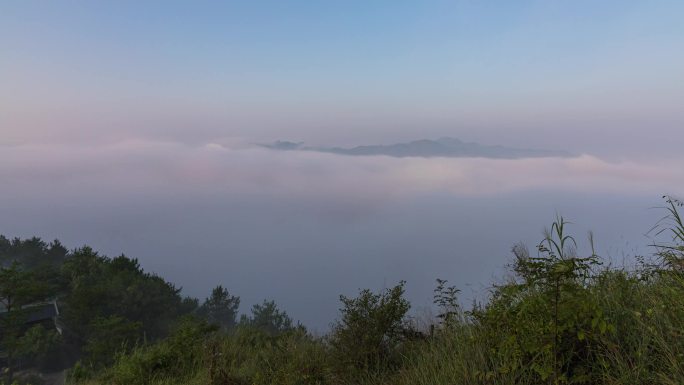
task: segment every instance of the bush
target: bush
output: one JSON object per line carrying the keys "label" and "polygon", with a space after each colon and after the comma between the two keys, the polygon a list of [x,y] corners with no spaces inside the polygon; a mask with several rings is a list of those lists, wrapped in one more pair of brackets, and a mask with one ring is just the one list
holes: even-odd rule
{"label": "bush", "polygon": [[90,323],[89,327],[88,338],[83,348],[87,362],[93,366],[100,367],[109,365],[113,362],[115,355],[127,352],[134,347],[139,339],[141,324],[140,322],[132,322],[118,316],[112,316],[110,317],[97,317]]}
{"label": "bush", "polygon": [[410,307],[409,303],[403,296],[405,283],[402,281],[396,286],[379,293],[373,293],[369,290],[362,290],[356,298],[339,297],[344,307],[340,308],[341,318],[334,327],[330,339],[334,356],[339,368],[344,372],[349,373],[360,371],[380,372],[384,370],[396,367],[400,362],[399,349],[407,337],[411,335],[411,329],[406,319],[406,315]]}
{"label": "bush", "polygon": [[[311,337],[302,329],[294,329],[275,335],[251,326],[240,326],[230,334],[216,333],[216,327],[194,319],[186,319],[167,339],[154,344],[137,347],[127,354],[119,354],[114,364],[99,376],[98,383],[122,385],[165,384],[240,385],[323,385],[330,377],[326,359],[327,355],[326,348],[322,342]],[[76,375],[71,375],[71,383],[77,383],[79,379]]]}
{"label": "bush", "polygon": [[233,335],[221,336],[210,341],[207,346],[200,376],[209,384],[238,384],[269,385],[313,385],[329,383],[331,376],[327,359],[327,349],[321,341],[311,337],[302,329],[294,329],[275,335],[258,328],[242,325]]}
{"label": "bush", "polygon": [[45,370],[54,369],[55,363],[60,361],[59,352],[62,342],[61,335],[54,330],[50,330],[40,325],[35,325],[27,330],[21,338],[19,338],[18,351],[19,356],[23,357],[23,361],[24,366],[36,367]]}
{"label": "bush", "polygon": [[110,384],[131,385],[152,383],[157,380],[166,378],[181,379],[191,376],[198,368],[202,358],[203,341],[217,328],[193,317],[185,317],[174,330],[168,338],[156,344],[140,346],[135,348],[128,354],[122,353],[118,354],[113,365],[105,371],[102,377]]}

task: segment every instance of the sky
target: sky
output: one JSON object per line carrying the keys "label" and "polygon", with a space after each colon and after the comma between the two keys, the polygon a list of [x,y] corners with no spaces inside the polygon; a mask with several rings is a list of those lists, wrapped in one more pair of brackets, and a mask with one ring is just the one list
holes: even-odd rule
{"label": "sky", "polygon": [[6,1],[0,14],[0,120],[5,144],[39,141],[116,141],[134,138],[199,141],[232,136],[262,140],[291,139],[320,144],[360,144],[422,137],[457,136],[467,140],[515,145],[531,143],[622,156],[621,151],[658,153],[652,148],[678,133],[684,119],[679,101],[684,98],[684,27],[680,21],[684,6],[680,1],[341,1],[309,2],[305,1],[193,2],[180,1],[52,2],[30,1]]}
{"label": "sky", "polygon": [[[648,231],[662,214],[656,209],[663,194],[684,195],[681,146],[684,141],[684,30],[682,1],[286,1],[179,1],[53,2],[25,0],[0,4],[0,235],[58,238],[73,248],[87,243],[111,256],[123,253],[140,259],[143,266],[172,280],[193,296],[204,297],[213,285],[222,284],[251,304],[272,297],[298,319],[321,330],[336,316],[337,297],[362,287],[381,288],[404,278],[416,307],[429,305],[434,278],[445,278],[463,289],[468,300],[504,274],[512,244],[523,240],[532,247],[558,211],[571,219],[580,237],[594,229],[603,255],[618,264],[648,250]],[[278,140],[303,141],[310,145],[343,146],[392,143],[445,136],[487,144],[570,151],[578,157],[506,160],[477,159],[354,157],[308,152],[275,152],[253,145]]]}

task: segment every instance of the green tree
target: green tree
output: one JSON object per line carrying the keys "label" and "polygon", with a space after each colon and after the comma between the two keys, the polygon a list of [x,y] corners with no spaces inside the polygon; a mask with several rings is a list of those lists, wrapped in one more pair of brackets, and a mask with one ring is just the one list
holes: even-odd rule
{"label": "green tree", "polygon": [[15,367],[15,361],[20,350],[21,338],[25,331],[25,323],[29,310],[25,307],[45,295],[44,285],[36,281],[31,273],[22,269],[19,263],[15,261],[6,267],[0,267],[0,301],[4,311],[0,319],[0,344],[7,354],[7,375],[11,383]]}
{"label": "green tree", "polygon": [[254,304],[251,310],[251,318],[244,315],[241,320],[241,324],[249,325],[259,329],[269,334],[274,335],[282,333],[294,329],[293,320],[289,317],[285,311],[279,309],[274,301],[269,301],[265,300],[260,304]]}
{"label": "green tree", "polygon": [[237,314],[240,302],[240,297],[230,295],[229,291],[220,285],[213,289],[211,295],[207,298],[199,309],[199,314],[205,318],[210,323],[218,325],[221,329],[225,331],[233,329],[237,323]]}
{"label": "green tree", "polygon": [[52,266],[58,266],[63,262],[67,255],[67,250],[57,239],[49,244],[39,238],[35,237],[28,239],[15,238],[11,240],[5,237],[0,235],[0,264],[8,264],[14,261],[19,262],[26,270],[32,270],[37,267]]}
{"label": "green tree", "polygon": [[131,321],[119,316],[110,316],[108,317],[99,317],[93,320],[89,323],[88,339],[84,347],[87,357],[89,363],[94,366],[103,366],[111,364],[116,354],[130,351],[141,338],[141,323]]}
{"label": "green tree", "polygon": [[26,331],[20,338],[18,342],[18,355],[25,358],[31,364],[37,367],[51,369],[58,365],[59,357],[59,351],[62,341],[61,335],[54,329],[48,329],[41,325],[35,325]]}
{"label": "green tree", "polygon": [[402,343],[410,333],[410,327],[405,317],[410,307],[409,302],[403,297],[405,281],[401,281],[397,286],[385,290],[379,293],[374,293],[367,289],[361,291],[356,298],[340,297],[343,306],[340,310],[341,317],[334,326],[330,341],[337,358],[342,365],[344,370],[354,369],[361,370],[380,370],[388,368],[397,363],[399,358],[397,352]]}
{"label": "green tree", "polygon": [[[191,300],[184,300],[180,295],[180,290],[160,277],[144,271],[137,260],[123,255],[113,258],[102,256],[87,246],[72,252],[65,261],[62,267],[63,278],[68,282],[66,294],[63,299],[63,319],[65,323],[65,340],[77,350],[85,347],[92,363],[110,362],[116,350],[123,346],[132,346],[138,341],[153,341],[166,336],[175,320],[183,313],[193,311],[197,303]],[[96,342],[101,336],[108,321],[122,332],[118,334],[123,340],[115,338],[114,344],[104,345]]]}

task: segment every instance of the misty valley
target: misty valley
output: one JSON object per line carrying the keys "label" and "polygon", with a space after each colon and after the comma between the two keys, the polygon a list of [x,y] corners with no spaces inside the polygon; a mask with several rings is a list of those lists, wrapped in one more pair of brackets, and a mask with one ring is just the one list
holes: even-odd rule
{"label": "misty valley", "polygon": [[661,218],[651,230],[665,240],[654,245],[650,256],[636,256],[632,267],[617,267],[597,254],[593,232],[585,241],[571,234],[572,224],[558,215],[531,251],[523,242],[514,244],[504,278],[492,285],[483,299],[464,304],[460,288],[440,277],[435,280],[430,314],[415,312],[406,296],[406,281],[394,282],[380,290],[360,289],[353,296],[339,295],[338,314],[324,333],[313,332],[274,301],[267,299],[246,307],[237,293],[219,283],[202,299],[189,296],[162,276],[145,271],[137,259],[123,255],[108,257],[87,246],[69,250],[57,240],[48,243],[36,237],[24,239],[0,237],[0,298],[2,302],[0,356],[9,383],[138,384],[438,384],[459,379],[469,384],[568,383],[651,383],[665,376],[676,376],[683,345],[675,338],[684,326],[684,222],[680,215],[682,202],[666,195]]}

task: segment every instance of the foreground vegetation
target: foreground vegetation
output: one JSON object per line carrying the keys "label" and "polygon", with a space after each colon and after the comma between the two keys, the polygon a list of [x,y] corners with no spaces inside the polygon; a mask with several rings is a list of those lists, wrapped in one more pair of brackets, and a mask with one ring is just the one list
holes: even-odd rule
{"label": "foreground vegetation", "polygon": [[[302,325],[297,325],[271,301],[253,306],[251,316],[236,317],[240,299],[218,286],[204,302],[180,297],[179,292],[160,278],[145,274],[133,260],[99,258],[97,262],[125,277],[106,283],[128,294],[109,297],[107,288],[97,286],[98,279],[85,280],[96,268],[84,266],[82,249],[64,256],[59,275],[67,324],[84,325],[80,343],[65,333],[61,349],[70,345],[76,361],[68,376],[71,384],[207,384],[244,385],[367,384],[387,385],[444,384],[684,384],[684,225],[679,215],[680,202],[667,198],[668,216],[656,227],[657,234],[668,235],[667,243],[656,245],[655,258],[642,259],[634,269],[619,269],[608,266],[594,253],[578,257],[576,240],[568,234],[567,224],[561,217],[556,220],[533,253],[521,245],[514,246],[510,278],[492,288],[488,301],[463,308],[457,298],[459,290],[438,279],[434,299],[438,312],[433,324],[421,330],[409,316],[410,305],[404,298],[404,283],[377,293],[364,289],[354,298],[341,297],[340,317],[326,337],[311,336]],[[135,312],[137,286],[157,283],[157,294]],[[156,317],[142,308],[163,309],[167,309]],[[88,295],[78,294],[78,290],[88,290]]]}

